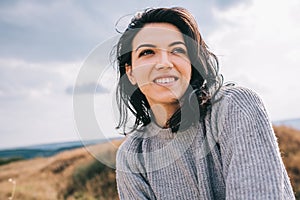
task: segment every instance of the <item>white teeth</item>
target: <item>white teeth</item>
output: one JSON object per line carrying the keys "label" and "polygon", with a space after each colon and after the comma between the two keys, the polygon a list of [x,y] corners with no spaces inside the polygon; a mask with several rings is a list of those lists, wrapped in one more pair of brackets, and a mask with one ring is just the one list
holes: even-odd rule
{"label": "white teeth", "polygon": [[155,83],[164,84],[170,83],[175,81],[176,79],[173,77],[169,77],[167,78],[159,78],[154,81]]}

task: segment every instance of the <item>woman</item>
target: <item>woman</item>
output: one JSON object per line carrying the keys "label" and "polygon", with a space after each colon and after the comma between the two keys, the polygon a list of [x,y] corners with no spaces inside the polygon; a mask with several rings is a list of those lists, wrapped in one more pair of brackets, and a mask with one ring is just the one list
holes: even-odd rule
{"label": "woman", "polygon": [[[117,45],[116,50],[120,76],[117,92],[117,101],[119,106],[120,116],[118,127],[125,133],[130,133],[118,150],[116,171],[117,175],[117,182],[120,199],[257,199],[295,199],[289,179],[281,159],[275,136],[262,101],[255,93],[248,89],[231,85],[223,86],[221,77],[218,73],[218,61],[216,56],[209,51],[201,36],[194,18],[185,8],[167,8],[148,9],[134,17],[121,37]],[[132,114],[135,119],[130,127]]]}

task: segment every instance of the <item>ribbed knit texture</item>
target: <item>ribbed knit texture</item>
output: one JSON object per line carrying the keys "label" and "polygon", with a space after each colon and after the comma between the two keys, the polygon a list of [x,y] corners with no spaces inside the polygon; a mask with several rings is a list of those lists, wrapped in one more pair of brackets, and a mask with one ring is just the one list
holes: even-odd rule
{"label": "ribbed knit texture", "polygon": [[136,132],[129,136],[120,147],[117,154],[117,183],[120,200],[139,200],[148,199],[171,200],[178,199],[182,200],[211,199],[221,200],[225,199],[248,200],[286,200],[295,199],[290,182],[279,152],[278,144],[266,111],[260,98],[253,91],[241,87],[231,86],[222,88],[218,94],[219,101],[213,105],[211,110],[205,118],[205,126],[200,123],[182,132],[172,133],[170,129],[162,129],[152,122],[141,132]]}

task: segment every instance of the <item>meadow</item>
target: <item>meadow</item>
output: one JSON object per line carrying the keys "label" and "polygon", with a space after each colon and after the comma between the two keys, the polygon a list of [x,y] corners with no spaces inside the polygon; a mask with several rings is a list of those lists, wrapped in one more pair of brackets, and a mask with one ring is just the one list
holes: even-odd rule
{"label": "meadow", "polygon": [[[24,160],[22,159],[11,160],[8,162],[0,163],[0,199],[45,200],[75,200],[73,199],[90,200],[102,199],[109,200],[118,199],[116,187],[115,174],[115,170],[103,164],[97,160],[84,148],[77,148],[79,149],[67,150],[50,157],[42,157]],[[284,126],[274,126],[274,128],[279,144],[284,163],[289,174],[296,198],[300,200],[300,131]],[[115,159],[116,149],[111,147],[117,147],[121,144],[122,140],[115,140],[110,142],[96,145],[92,148],[97,148],[100,154],[106,155],[113,164]]]}

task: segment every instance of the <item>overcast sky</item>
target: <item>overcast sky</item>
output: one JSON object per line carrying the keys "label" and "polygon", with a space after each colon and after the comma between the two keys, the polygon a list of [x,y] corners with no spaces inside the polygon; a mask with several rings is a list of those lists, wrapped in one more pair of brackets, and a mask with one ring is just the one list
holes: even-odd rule
{"label": "overcast sky", "polygon": [[[115,30],[115,24],[121,16],[131,15],[147,7],[172,6],[183,6],[190,10],[197,20],[201,33],[211,49],[220,59],[221,73],[225,76],[225,81],[232,81],[252,89],[260,95],[265,103],[272,121],[296,118],[300,118],[300,95],[299,91],[300,85],[299,77],[300,69],[300,0],[251,0],[177,1],[150,0],[120,1],[63,1],[59,0],[45,1],[33,1],[1,0],[0,5],[0,133],[0,148],[22,146],[52,142],[77,140],[84,137],[79,133],[74,120],[73,99],[72,93],[76,79],[86,60],[93,51],[119,35]],[[105,77],[113,72],[107,68],[105,73],[101,75],[99,86],[96,91],[95,107],[99,122],[99,127],[103,123],[111,127],[114,125],[101,121],[110,114],[107,107],[111,102],[109,97],[111,92],[110,79]],[[112,129],[105,133],[107,137],[118,136]],[[120,29],[129,21],[125,16],[119,24]],[[93,86],[85,85],[80,89],[83,93]],[[110,49],[102,48],[108,53]]]}

